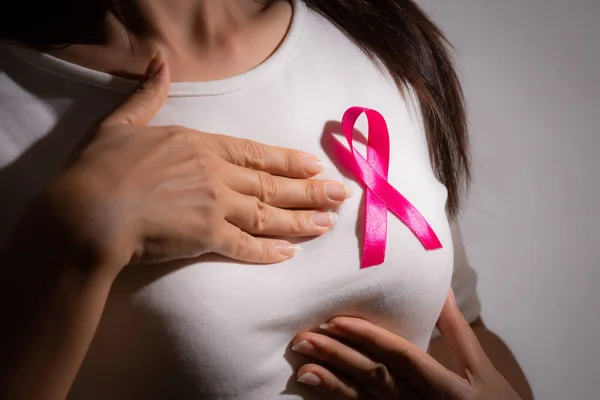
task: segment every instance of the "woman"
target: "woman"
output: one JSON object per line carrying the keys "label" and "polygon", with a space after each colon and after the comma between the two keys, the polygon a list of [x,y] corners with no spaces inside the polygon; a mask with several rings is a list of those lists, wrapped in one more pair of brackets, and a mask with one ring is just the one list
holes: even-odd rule
{"label": "woman", "polygon": [[[0,61],[2,188],[8,194],[2,208],[3,302],[2,379],[8,398],[116,398],[313,398],[317,395],[291,377],[307,362],[290,343],[298,332],[314,330],[324,321],[339,315],[369,320],[425,350],[448,291],[453,269],[452,237],[449,220],[458,212],[460,191],[468,179],[467,139],[461,90],[439,31],[411,1],[292,1],[133,0],[127,1],[47,2],[34,12],[23,5],[12,15],[3,14],[0,37],[12,44],[2,47]],[[426,218],[444,247],[427,252],[402,221],[389,217],[387,255],[384,264],[360,271],[361,226],[359,216],[362,188],[337,165],[324,140],[334,132],[345,109],[356,104],[378,110],[387,118],[392,151],[389,179]],[[460,294],[468,320],[477,320],[478,304],[469,289]],[[463,257],[458,258],[459,280],[472,283]],[[320,236],[302,243],[304,251],[297,253],[299,238]],[[366,125],[359,121],[356,128],[366,135]],[[129,97],[139,79],[146,82]],[[324,171],[328,164],[327,179],[315,175]],[[266,267],[246,264],[278,263]]]}

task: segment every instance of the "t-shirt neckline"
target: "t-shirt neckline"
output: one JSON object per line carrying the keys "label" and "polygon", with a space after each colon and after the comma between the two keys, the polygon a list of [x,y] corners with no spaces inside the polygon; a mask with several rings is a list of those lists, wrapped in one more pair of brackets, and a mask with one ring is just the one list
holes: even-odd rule
{"label": "t-shirt neckline", "polygon": [[[201,82],[172,82],[169,91],[169,97],[202,96],[222,95],[239,91],[261,83],[278,71],[286,64],[294,53],[303,28],[306,11],[306,6],[302,0],[291,0],[293,8],[292,19],[288,30],[280,45],[265,61],[248,71],[238,75],[224,79]],[[7,45],[7,50],[15,56],[46,71],[68,79],[118,92],[129,93],[138,85],[137,81],[126,79],[84,67],[35,50],[19,46]]]}

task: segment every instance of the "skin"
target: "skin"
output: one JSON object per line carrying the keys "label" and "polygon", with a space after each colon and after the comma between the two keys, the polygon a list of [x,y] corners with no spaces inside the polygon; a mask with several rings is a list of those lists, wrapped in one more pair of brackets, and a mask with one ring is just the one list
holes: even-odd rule
{"label": "skin", "polygon": [[[280,262],[294,255],[296,248],[286,241],[258,238],[264,235],[309,236],[326,233],[336,216],[312,210],[338,207],[349,195],[341,183],[307,180],[321,171],[324,165],[309,154],[177,127],[146,127],[165,99],[170,81],[201,81],[219,79],[245,72],[264,61],[280,43],[288,28],[292,9],[288,2],[280,1],[267,8],[248,0],[128,0],[123,10],[128,21],[136,21],[132,34],[113,15],[108,16],[105,28],[106,41],[95,45],[76,45],[51,52],[55,56],[93,69],[117,75],[147,79],[145,84],[93,130],[93,138],[66,172],[54,179],[30,204],[14,234],[0,252],[2,281],[0,304],[3,321],[0,340],[0,397],[8,399],[65,399],[93,337],[113,281],[122,269],[132,264],[194,257],[212,251],[239,260],[260,263]],[[520,371],[514,358],[504,357],[499,365]],[[500,348],[499,341],[481,340],[491,354]],[[180,214],[172,214],[173,204],[179,205]],[[491,333],[481,327],[481,338]],[[434,354],[443,347],[432,344]],[[31,243],[36,243],[36,252],[31,252]]]}
{"label": "skin", "polygon": [[338,400],[349,399],[375,399],[379,400],[406,399],[454,399],[458,400],[485,399],[517,400],[532,398],[528,387],[514,385],[523,383],[512,373],[513,382],[509,382],[497,367],[502,362],[511,361],[509,357],[498,358],[493,362],[484,349],[485,340],[480,340],[471,326],[466,322],[456,304],[454,294],[450,291],[437,324],[453,364],[450,368],[407,340],[369,322],[361,319],[337,316],[321,326],[322,333],[302,332],[293,341],[293,350],[305,356],[311,361],[301,367],[297,373],[298,381],[327,398]]}
{"label": "skin", "polygon": [[[145,126],[165,100],[169,85],[168,65],[160,60],[150,64],[151,78],[121,106],[99,124],[94,138],[68,170],[51,182],[29,206],[14,235],[0,252],[2,281],[0,304],[3,321],[0,343],[0,394],[6,399],[65,399],[95,332],[114,279],[125,266],[134,263],[148,263],[195,257],[210,252],[253,263],[276,263],[292,257],[298,248],[286,241],[265,238],[261,236],[313,236],[327,232],[334,220],[331,214],[313,210],[338,207],[347,197],[346,187],[338,182],[308,179],[321,170],[321,163],[311,155],[293,150],[272,147],[249,141],[177,127],[149,127]],[[36,252],[31,252],[31,243],[36,243]]]}
{"label": "skin", "polygon": [[[532,390],[523,371],[519,365],[514,355],[502,339],[492,332],[486,327],[481,319],[478,319],[471,324],[471,328],[485,353],[495,367],[510,384],[523,400],[530,400],[534,399]],[[430,345],[429,352],[438,362],[452,372],[459,373],[458,369],[451,350],[442,336],[431,341]]]}
{"label": "skin", "polygon": [[142,77],[150,60],[158,53],[169,64],[172,82],[199,82],[226,78],[246,72],[266,60],[279,45],[285,36],[292,16],[292,5],[286,1],[278,1],[266,8],[259,2],[252,0],[121,0],[124,16],[133,26],[128,32],[121,22],[110,13],[107,19],[104,34],[106,41],[93,45],[77,45],[50,52],[55,56],[92,69],[126,77]]}

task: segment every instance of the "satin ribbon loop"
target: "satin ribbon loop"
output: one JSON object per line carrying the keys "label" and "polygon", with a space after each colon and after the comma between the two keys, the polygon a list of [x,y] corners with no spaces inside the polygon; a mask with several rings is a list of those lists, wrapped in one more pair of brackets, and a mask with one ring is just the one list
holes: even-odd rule
{"label": "satin ribbon loop", "polygon": [[[363,258],[361,264],[361,269],[384,263],[385,257],[387,234],[387,213],[388,209],[400,219],[413,233],[427,250],[432,250],[442,248],[442,244],[429,224],[415,207],[387,181],[390,157],[390,143],[387,125],[382,115],[375,110],[361,107],[351,107],[344,114],[342,120],[342,130],[347,141],[349,150],[338,141],[334,140],[334,151],[339,161],[354,174],[358,181],[365,187],[366,193],[365,201]],[[354,126],[357,120],[364,112],[368,121],[367,154],[366,160],[353,145],[353,136]]]}

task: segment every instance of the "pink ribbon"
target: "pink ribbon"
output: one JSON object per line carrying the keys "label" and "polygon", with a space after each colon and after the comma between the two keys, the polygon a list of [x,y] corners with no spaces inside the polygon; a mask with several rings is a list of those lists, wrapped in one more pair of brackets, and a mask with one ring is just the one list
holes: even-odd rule
{"label": "pink ribbon", "polygon": [[[345,148],[339,141],[333,140],[335,154],[345,167],[349,169],[366,189],[365,213],[364,218],[364,248],[361,268],[366,268],[383,263],[385,259],[387,232],[387,213],[388,209],[400,219],[414,234],[427,250],[432,250],[442,248],[442,244],[429,224],[414,206],[387,181],[390,153],[389,134],[385,120],[381,114],[375,110],[361,107],[351,107],[344,114],[342,120],[342,129],[350,149]],[[368,128],[367,155],[366,159],[353,147],[353,136],[354,126],[359,116],[364,113],[368,118]]]}

